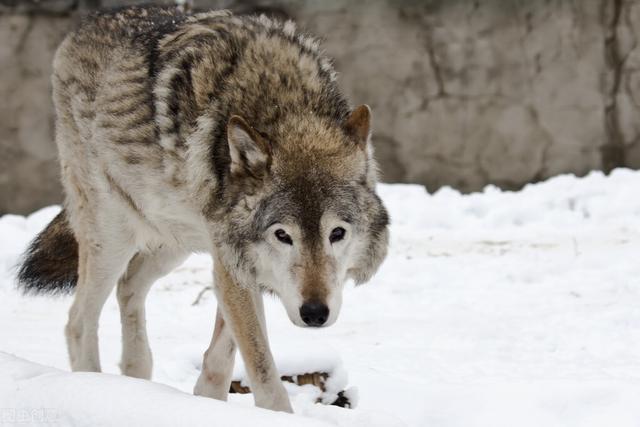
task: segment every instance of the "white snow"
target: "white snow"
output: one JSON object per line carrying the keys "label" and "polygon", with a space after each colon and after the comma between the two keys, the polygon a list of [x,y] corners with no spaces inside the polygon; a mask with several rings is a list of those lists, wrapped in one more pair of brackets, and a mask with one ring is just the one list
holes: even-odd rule
{"label": "white snow", "polygon": [[[392,215],[392,241],[388,259],[370,284],[346,290],[342,312],[336,326],[319,330],[300,329],[290,324],[278,300],[266,299],[268,324],[276,363],[284,374],[319,369],[336,371],[336,390],[349,386],[360,402],[354,410],[314,404],[318,389],[287,384],[296,415],[274,414],[253,407],[251,395],[232,395],[228,404],[190,396],[212,330],[216,303],[211,293],[206,293],[198,305],[191,305],[203,287],[210,283],[210,259],[198,254],[154,286],[147,304],[149,334],[154,355],[154,383],[111,375],[69,373],[63,330],[71,298],[24,297],[14,290],[13,268],[26,245],[60,208],[50,207],[26,217],[7,215],[0,218],[0,351],[16,355],[0,354],[0,425],[21,414],[23,424],[42,425],[37,417],[53,413],[59,425],[176,425],[183,424],[286,425],[395,426],[640,426],[640,263],[637,254],[640,247],[640,172],[617,170],[608,176],[595,172],[584,178],[561,176],[516,192],[503,192],[490,186],[481,193],[462,195],[448,188],[429,195],[422,187],[407,185],[382,185],[379,190]],[[117,303],[112,296],[104,309],[100,332],[103,371],[118,374],[120,329]]]}
{"label": "white snow", "polygon": [[3,380],[0,384],[0,394],[4,410],[0,421],[19,423],[23,421],[69,425],[102,426],[141,426],[145,425],[166,426],[188,425],[193,426],[209,426],[213,424],[254,427],[258,425],[295,427],[299,426],[320,427],[328,424],[315,420],[256,408],[250,408],[186,394],[171,387],[142,380],[108,374],[86,373],[69,373],[39,365],[0,353],[0,368]]}

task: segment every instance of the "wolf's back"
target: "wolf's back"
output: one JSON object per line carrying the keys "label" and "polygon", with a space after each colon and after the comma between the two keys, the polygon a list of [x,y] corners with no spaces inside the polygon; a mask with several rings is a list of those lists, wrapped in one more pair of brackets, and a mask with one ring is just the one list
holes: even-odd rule
{"label": "wolf's back", "polygon": [[78,245],[72,230],[68,222],[65,211],[63,209],[34,240],[30,245],[24,255],[18,271],[18,286],[26,293],[69,293],[73,291],[78,279]]}

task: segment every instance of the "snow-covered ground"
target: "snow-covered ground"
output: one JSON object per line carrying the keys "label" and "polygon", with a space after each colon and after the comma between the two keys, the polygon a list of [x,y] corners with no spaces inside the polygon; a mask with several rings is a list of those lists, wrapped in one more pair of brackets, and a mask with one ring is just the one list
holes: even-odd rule
{"label": "snow-covered ground", "polygon": [[[232,395],[229,404],[188,396],[198,375],[202,356],[212,332],[216,301],[206,292],[198,305],[191,305],[210,280],[211,263],[206,256],[194,256],[153,288],[147,306],[149,334],[154,355],[154,381],[163,385],[111,375],[60,372],[69,370],[62,332],[71,298],[24,297],[14,290],[13,267],[28,241],[53,217],[59,208],[47,208],[26,217],[7,215],[0,219],[0,352],[0,397],[0,426],[21,416],[37,425],[43,415],[62,425],[138,425],[146,419],[150,425],[175,425],[182,420],[185,424],[232,425],[448,426],[640,426],[640,172],[617,170],[608,178],[597,172],[581,179],[566,175],[510,193],[490,187],[480,194],[462,195],[448,188],[428,195],[422,187],[406,185],[381,185],[380,192],[390,210],[393,223],[390,255],[377,276],[367,285],[347,289],[339,321],[330,328],[318,330],[299,329],[290,324],[279,301],[267,299],[267,315],[275,360],[283,372],[324,367],[344,370],[349,378],[339,375],[340,386],[357,387],[358,405],[354,410],[313,404],[318,392],[310,386],[288,386],[297,416],[276,414],[253,408],[251,396]],[[105,306],[100,331],[103,371],[118,374],[120,328],[117,304],[113,296]]]}

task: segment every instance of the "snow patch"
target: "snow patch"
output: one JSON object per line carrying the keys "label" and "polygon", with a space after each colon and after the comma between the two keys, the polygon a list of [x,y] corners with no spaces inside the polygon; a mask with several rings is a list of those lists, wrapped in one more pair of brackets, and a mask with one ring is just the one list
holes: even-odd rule
{"label": "snow patch", "polygon": [[[640,426],[640,263],[636,262],[640,241],[640,171],[618,170],[607,176],[596,171],[581,179],[566,174],[512,193],[490,186],[479,193],[464,195],[447,187],[430,194],[422,187],[413,185],[380,185],[379,190],[391,214],[391,244],[388,258],[370,284],[345,289],[343,307],[336,325],[316,331],[292,326],[278,300],[267,298],[265,304],[271,346],[280,372],[291,374],[313,371],[332,371],[328,386],[333,392],[346,387],[349,398],[358,401],[358,408],[350,410],[314,403],[321,395],[316,387],[285,384],[297,416],[275,414],[253,408],[252,395],[231,395],[227,404],[189,395],[200,372],[201,357],[211,338],[216,309],[215,297],[206,292],[198,305],[191,304],[211,279],[211,261],[206,255],[195,255],[152,288],[147,304],[147,320],[154,359],[154,383],[116,376],[121,348],[119,310],[113,295],[107,302],[101,320],[100,339],[103,374],[69,374],[63,331],[71,298],[25,297],[15,290],[14,267],[29,241],[59,212],[59,207],[46,208],[26,217],[7,215],[0,218],[0,350],[52,367],[48,368],[3,354],[0,361],[0,420],[16,415],[45,416],[41,409],[54,408],[63,425],[154,425],[209,424],[258,425],[421,426],[465,427],[476,426]],[[238,365],[235,376],[243,378],[242,366]]]}

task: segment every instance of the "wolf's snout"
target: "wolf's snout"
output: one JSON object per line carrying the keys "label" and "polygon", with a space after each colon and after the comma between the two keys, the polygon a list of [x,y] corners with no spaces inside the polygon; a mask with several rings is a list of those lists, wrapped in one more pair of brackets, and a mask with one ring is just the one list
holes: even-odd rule
{"label": "wolf's snout", "polygon": [[323,303],[315,301],[311,301],[303,304],[300,308],[300,315],[302,319],[308,326],[317,327],[322,326],[327,320],[329,316],[329,309],[327,305]]}

